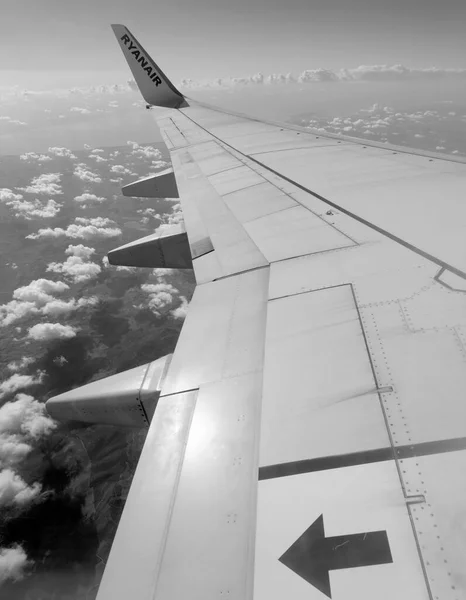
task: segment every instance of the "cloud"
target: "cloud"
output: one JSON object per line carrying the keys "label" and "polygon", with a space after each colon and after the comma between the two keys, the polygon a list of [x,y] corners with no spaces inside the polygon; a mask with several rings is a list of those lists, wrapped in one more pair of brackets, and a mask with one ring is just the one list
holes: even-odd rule
{"label": "cloud", "polygon": [[14,300],[0,306],[0,326],[7,326],[19,319],[33,313],[38,313],[39,311],[33,302],[19,302]]}
{"label": "cloud", "polygon": [[53,262],[48,265],[46,270],[49,272],[61,273],[72,279],[74,283],[80,283],[94,278],[101,272],[101,268],[97,263],[89,262],[81,257],[73,255],[68,257],[66,261],[62,263]]}
{"label": "cloud", "polygon": [[1,471],[0,472],[0,508],[13,504],[20,505],[24,505],[29,503],[39,495],[42,487],[40,483],[36,482],[31,486],[30,486],[17,474],[10,469],[6,469]]}
{"label": "cloud", "polygon": [[30,284],[16,289],[13,293],[13,300],[3,305],[0,305],[0,325],[5,326],[10,325],[21,318],[31,314],[46,314],[46,306],[51,302],[55,300],[54,294],[63,292],[69,289],[68,283],[60,282],[56,282],[46,279],[33,280]]}
{"label": "cloud", "polygon": [[[338,76],[335,72],[327,69],[319,68],[320,69],[308,70],[303,71],[297,78],[296,81],[299,83],[326,82],[332,82],[340,80]],[[280,82],[283,83],[288,83],[286,82]]]}
{"label": "cloud", "polygon": [[76,245],[69,245],[65,251],[65,255],[66,254],[73,256],[77,256],[83,259],[89,259],[96,252],[94,248],[88,247],[81,244]]}
{"label": "cloud", "polygon": [[91,111],[88,109],[80,107],[71,107],[70,110],[70,112],[74,112],[79,113],[85,115],[91,114]]}
{"label": "cloud", "polygon": [[0,548],[0,584],[1,584],[8,580],[18,581],[24,578],[26,569],[30,566],[31,562],[27,558],[27,556],[22,546],[16,545],[9,548]]}
{"label": "cloud", "polygon": [[109,219],[98,217],[93,219],[89,219],[77,217],[74,224],[69,225],[66,229],[60,228],[53,228],[40,229],[37,233],[26,236],[27,239],[56,238],[64,236],[75,239],[83,239],[90,240],[96,238],[110,238],[119,236],[122,232],[119,228],[115,227],[115,223]]}
{"label": "cloud", "polygon": [[419,68],[411,68],[400,64],[394,65],[363,65],[353,68],[334,71],[322,68],[306,70],[295,76],[290,73],[284,74],[271,74],[266,76],[260,73],[238,78],[225,77],[207,81],[196,82],[191,79],[183,79],[179,86],[189,89],[216,89],[242,87],[248,86],[279,85],[338,82],[371,81],[375,82],[388,81],[400,81],[427,80],[447,78],[466,79],[466,69],[458,68],[448,68],[444,69],[435,67]]}
{"label": "cloud", "polygon": [[131,170],[129,169],[128,169],[122,165],[114,165],[109,169],[114,173],[125,174],[129,174],[129,175],[133,174]]}
{"label": "cloud", "polygon": [[86,192],[82,194],[75,197],[74,200],[79,203],[90,202],[94,202],[101,203],[106,201],[106,197],[100,197],[96,195],[91,193]]}
{"label": "cloud", "polygon": [[43,174],[33,179],[31,185],[24,188],[17,188],[20,190],[28,193],[37,194],[57,195],[63,193],[60,185],[59,184],[61,177],[60,173],[46,173],[48,174]]}
{"label": "cloud", "polygon": [[[161,151],[151,146],[140,146],[137,142],[131,141],[127,141],[128,145],[132,146],[132,150],[131,154],[135,156],[156,160],[160,160],[162,157]],[[165,161],[163,161],[166,165]]]}
{"label": "cloud", "polygon": [[60,211],[63,206],[52,199],[50,199],[45,203],[38,199],[33,200],[35,201],[21,200],[13,200],[5,204],[15,211],[14,216],[18,218],[22,217],[28,220],[32,220],[34,217],[39,218],[51,218],[56,216]]}
{"label": "cloud", "polygon": [[76,336],[77,328],[67,325],[63,325],[59,323],[41,323],[31,327],[28,331],[28,337],[37,340],[45,340],[45,341],[57,339],[69,339]]}
{"label": "cloud", "polygon": [[150,208],[140,209],[136,211],[136,212],[145,216],[148,216],[161,219],[161,217],[158,213],[156,209],[152,208],[148,207]]}
{"label": "cloud", "polygon": [[[5,395],[10,394],[20,389],[23,389],[30,386],[41,382],[42,375],[40,373],[38,376],[26,375],[22,375],[15,372],[10,378],[0,383],[0,398],[3,398]],[[3,406],[0,410],[0,415],[3,408]],[[1,430],[1,421],[0,423],[0,432]]]}
{"label": "cloud", "polygon": [[5,202],[14,201],[18,201],[22,199],[23,199],[23,195],[14,193],[11,189],[7,188],[0,188],[0,201]]}
{"label": "cloud", "polygon": [[4,507],[11,504],[24,505],[29,503],[39,495],[42,487],[40,483],[36,482],[31,486],[27,485],[25,481],[17,474],[10,469],[5,469],[0,472],[0,507]]}
{"label": "cloud", "polygon": [[[160,317],[161,313],[161,310],[171,304],[174,300],[174,296],[178,296],[178,290],[168,283],[159,283],[155,284],[145,284],[141,285],[141,289],[145,292],[149,294],[149,298],[147,307],[155,314]],[[139,308],[144,308],[142,304]]]}
{"label": "cloud", "polygon": [[21,393],[16,396],[15,400],[5,403],[0,409],[0,435],[21,435],[31,439],[38,440],[49,435],[57,427],[57,423],[47,414],[44,404],[37,401],[32,396]]}
{"label": "cloud", "polygon": [[0,465],[3,469],[6,466],[13,466],[22,462],[32,450],[33,446],[24,439],[27,439],[17,435],[5,434],[7,435],[0,434]]}
{"label": "cloud", "polygon": [[340,79],[364,80],[377,81],[386,81],[395,80],[399,81],[406,80],[429,79],[435,79],[447,77],[466,78],[466,69],[442,69],[434,67],[422,68],[418,69],[414,68],[410,68],[400,64],[395,65],[362,65],[353,69],[343,70],[339,72]]}
{"label": "cloud", "polygon": [[98,183],[102,181],[101,177],[97,174],[89,170],[84,163],[80,163],[76,165],[73,174],[83,181]]}
{"label": "cloud", "polygon": [[[96,296],[91,296],[89,297],[83,297],[76,300],[74,298],[67,301],[55,299],[50,302],[41,309],[41,314],[48,316],[54,316],[54,317],[65,314],[78,309],[97,305],[99,301]],[[81,279],[77,281],[84,281],[88,279]]]}
{"label": "cloud", "polygon": [[20,155],[20,159],[26,161],[30,161],[45,162],[50,161],[53,159],[52,158],[46,155],[42,154],[38,154],[34,152],[27,152],[25,153]]}
{"label": "cloud", "polygon": [[153,269],[152,270],[152,275],[157,278],[158,282],[165,282],[165,277],[172,274],[173,270],[174,269],[166,268],[155,268]]}
{"label": "cloud", "polygon": [[20,361],[13,361],[9,363],[8,362],[7,368],[12,371],[16,372],[28,366],[33,363],[35,359],[33,357],[29,357],[23,356]]}
{"label": "cloud", "polygon": [[115,225],[114,221],[107,217],[102,217],[76,217],[75,220],[78,223],[85,225],[93,225],[98,227],[102,227],[111,225]]}
{"label": "cloud", "polygon": [[0,121],[2,121],[11,125],[26,126],[27,124],[28,123],[15,119],[14,119],[8,116],[0,116]]}
{"label": "cloud", "polygon": [[348,134],[354,137],[382,142],[388,142],[413,148],[417,147],[427,150],[436,150],[442,152],[454,152],[454,148],[449,148],[445,138],[444,127],[452,125],[458,128],[458,117],[448,115],[447,110],[433,110],[401,111],[389,106],[385,106],[375,103],[369,107],[360,110],[356,113],[349,116],[335,117],[314,117],[307,119],[298,119],[299,124],[310,128],[314,131],[335,134]]}
{"label": "cloud", "polygon": [[49,147],[48,149],[49,153],[50,153],[58,157],[64,157],[72,159],[77,159],[76,155],[73,154],[71,150],[63,147]]}
{"label": "cloud", "polygon": [[182,320],[186,317],[188,309],[188,303],[186,298],[182,296],[180,298],[181,302],[180,306],[173,310],[169,312],[175,319],[179,319]]}
{"label": "cloud", "polygon": [[34,280],[29,284],[16,289],[13,293],[13,297],[17,300],[33,302],[39,305],[46,304],[51,298],[51,294],[57,293],[61,293],[69,289],[69,286],[63,282],[57,282],[42,278],[37,280]]}
{"label": "cloud", "polygon": [[97,161],[95,162],[108,162],[108,159],[104,158],[97,154],[90,154],[89,157]]}
{"label": "cloud", "polygon": [[163,234],[170,232],[173,225],[178,225],[184,223],[183,215],[180,203],[175,203],[172,207],[172,211],[163,215],[157,214],[157,218],[159,218],[162,222],[155,230],[156,233]]}

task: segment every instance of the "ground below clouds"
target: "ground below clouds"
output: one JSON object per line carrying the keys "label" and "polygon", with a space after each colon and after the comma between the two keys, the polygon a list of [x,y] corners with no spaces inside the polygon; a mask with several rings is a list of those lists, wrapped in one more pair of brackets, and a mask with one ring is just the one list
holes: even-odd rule
{"label": "ground below clouds", "polygon": [[[79,385],[151,361],[174,350],[194,284],[192,272],[111,267],[104,258],[108,250],[153,232],[158,226],[180,220],[179,206],[174,201],[123,198],[120,193],[120,185],[166,167],[167,151],[162,145],[130,143],[122,147],[88,148],[80,151],[56,148],[43,155],[8,156],[0,159],[0,175],[4,191],[0,207],[0,250],[4,259],[0,274],[0,407],[14,407],[23,392],[42,402],[49,397]],[[0,420],[0,467],[12,469],[31,499],[15,495],[1,507],[0,548],[11,550],[0,566],[10,560],[0,591],[8,600],[94,599],[145,438],[146,431],[119,429],[111,426],[63,425],[35,437],[20,424]],[[46,216],[17,208],[21,202],[36,198],[42,203],[53,197],[61,209],[55,214]]]}

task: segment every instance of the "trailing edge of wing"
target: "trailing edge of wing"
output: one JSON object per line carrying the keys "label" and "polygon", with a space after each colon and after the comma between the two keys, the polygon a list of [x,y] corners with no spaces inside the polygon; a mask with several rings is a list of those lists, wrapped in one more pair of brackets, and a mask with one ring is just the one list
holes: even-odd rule
{"label": "trailing edge of wing", "polygon": [[174,86],[142,46],[125,26],[120,24],[113,24],[112,28],[114,32],[134,77],[140,91],[146,102],[151,105],[173,108],[187,107],[188,105],[184,97]]}

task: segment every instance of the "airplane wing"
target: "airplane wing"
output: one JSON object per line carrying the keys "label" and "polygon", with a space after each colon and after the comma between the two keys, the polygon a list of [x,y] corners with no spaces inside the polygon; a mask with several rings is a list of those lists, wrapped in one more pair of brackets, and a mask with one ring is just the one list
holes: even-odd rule
{"label": "airplane wing", "polygon": [[165,238],[154,236],[114,253],[113,264],[193,266],[197,285],[174,355],[106,384],[86,397],[77,390],[48,401],[49,412],[59,414],[68,401],[76,412],[80,400],[109,395],[118,388],[126,400],[138,403],[133,416],[151,424],[102,580],[97,600],[247,599],[340,600],[457,600],[466,598],[466,163],[458,159],[318,133],[296,127],[261,121],[203,105],[182,96],[126,27],[112,26],[147,104],[166,108],[152,110],[171,154],[173,170],[127,187],[126,194],[160,197],[164,189],[180,199],[185,227]]}

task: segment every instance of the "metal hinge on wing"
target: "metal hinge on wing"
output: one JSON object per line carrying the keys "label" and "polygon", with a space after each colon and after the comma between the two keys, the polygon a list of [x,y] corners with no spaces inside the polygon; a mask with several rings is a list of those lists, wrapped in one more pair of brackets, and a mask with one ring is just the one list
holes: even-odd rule
{"label": "metal hinge on wing", "polygon": [[179,194],[175,176],[173,169],[169,168],[152,176],[149,176],[129,184],[122,187],[122,192],[124,196],[129,197],[170,198],[179,198]]}
{"label": "metal hinge on wing", "polygon": [[173,268],[192,269],[192,263],[191,251],[187,235],[184,229],[181,225],[173,225],[170,229],[163,234],[155,233],[117,248],[108,253],[109,264],[120,266],[145,267],[156,268]]}

